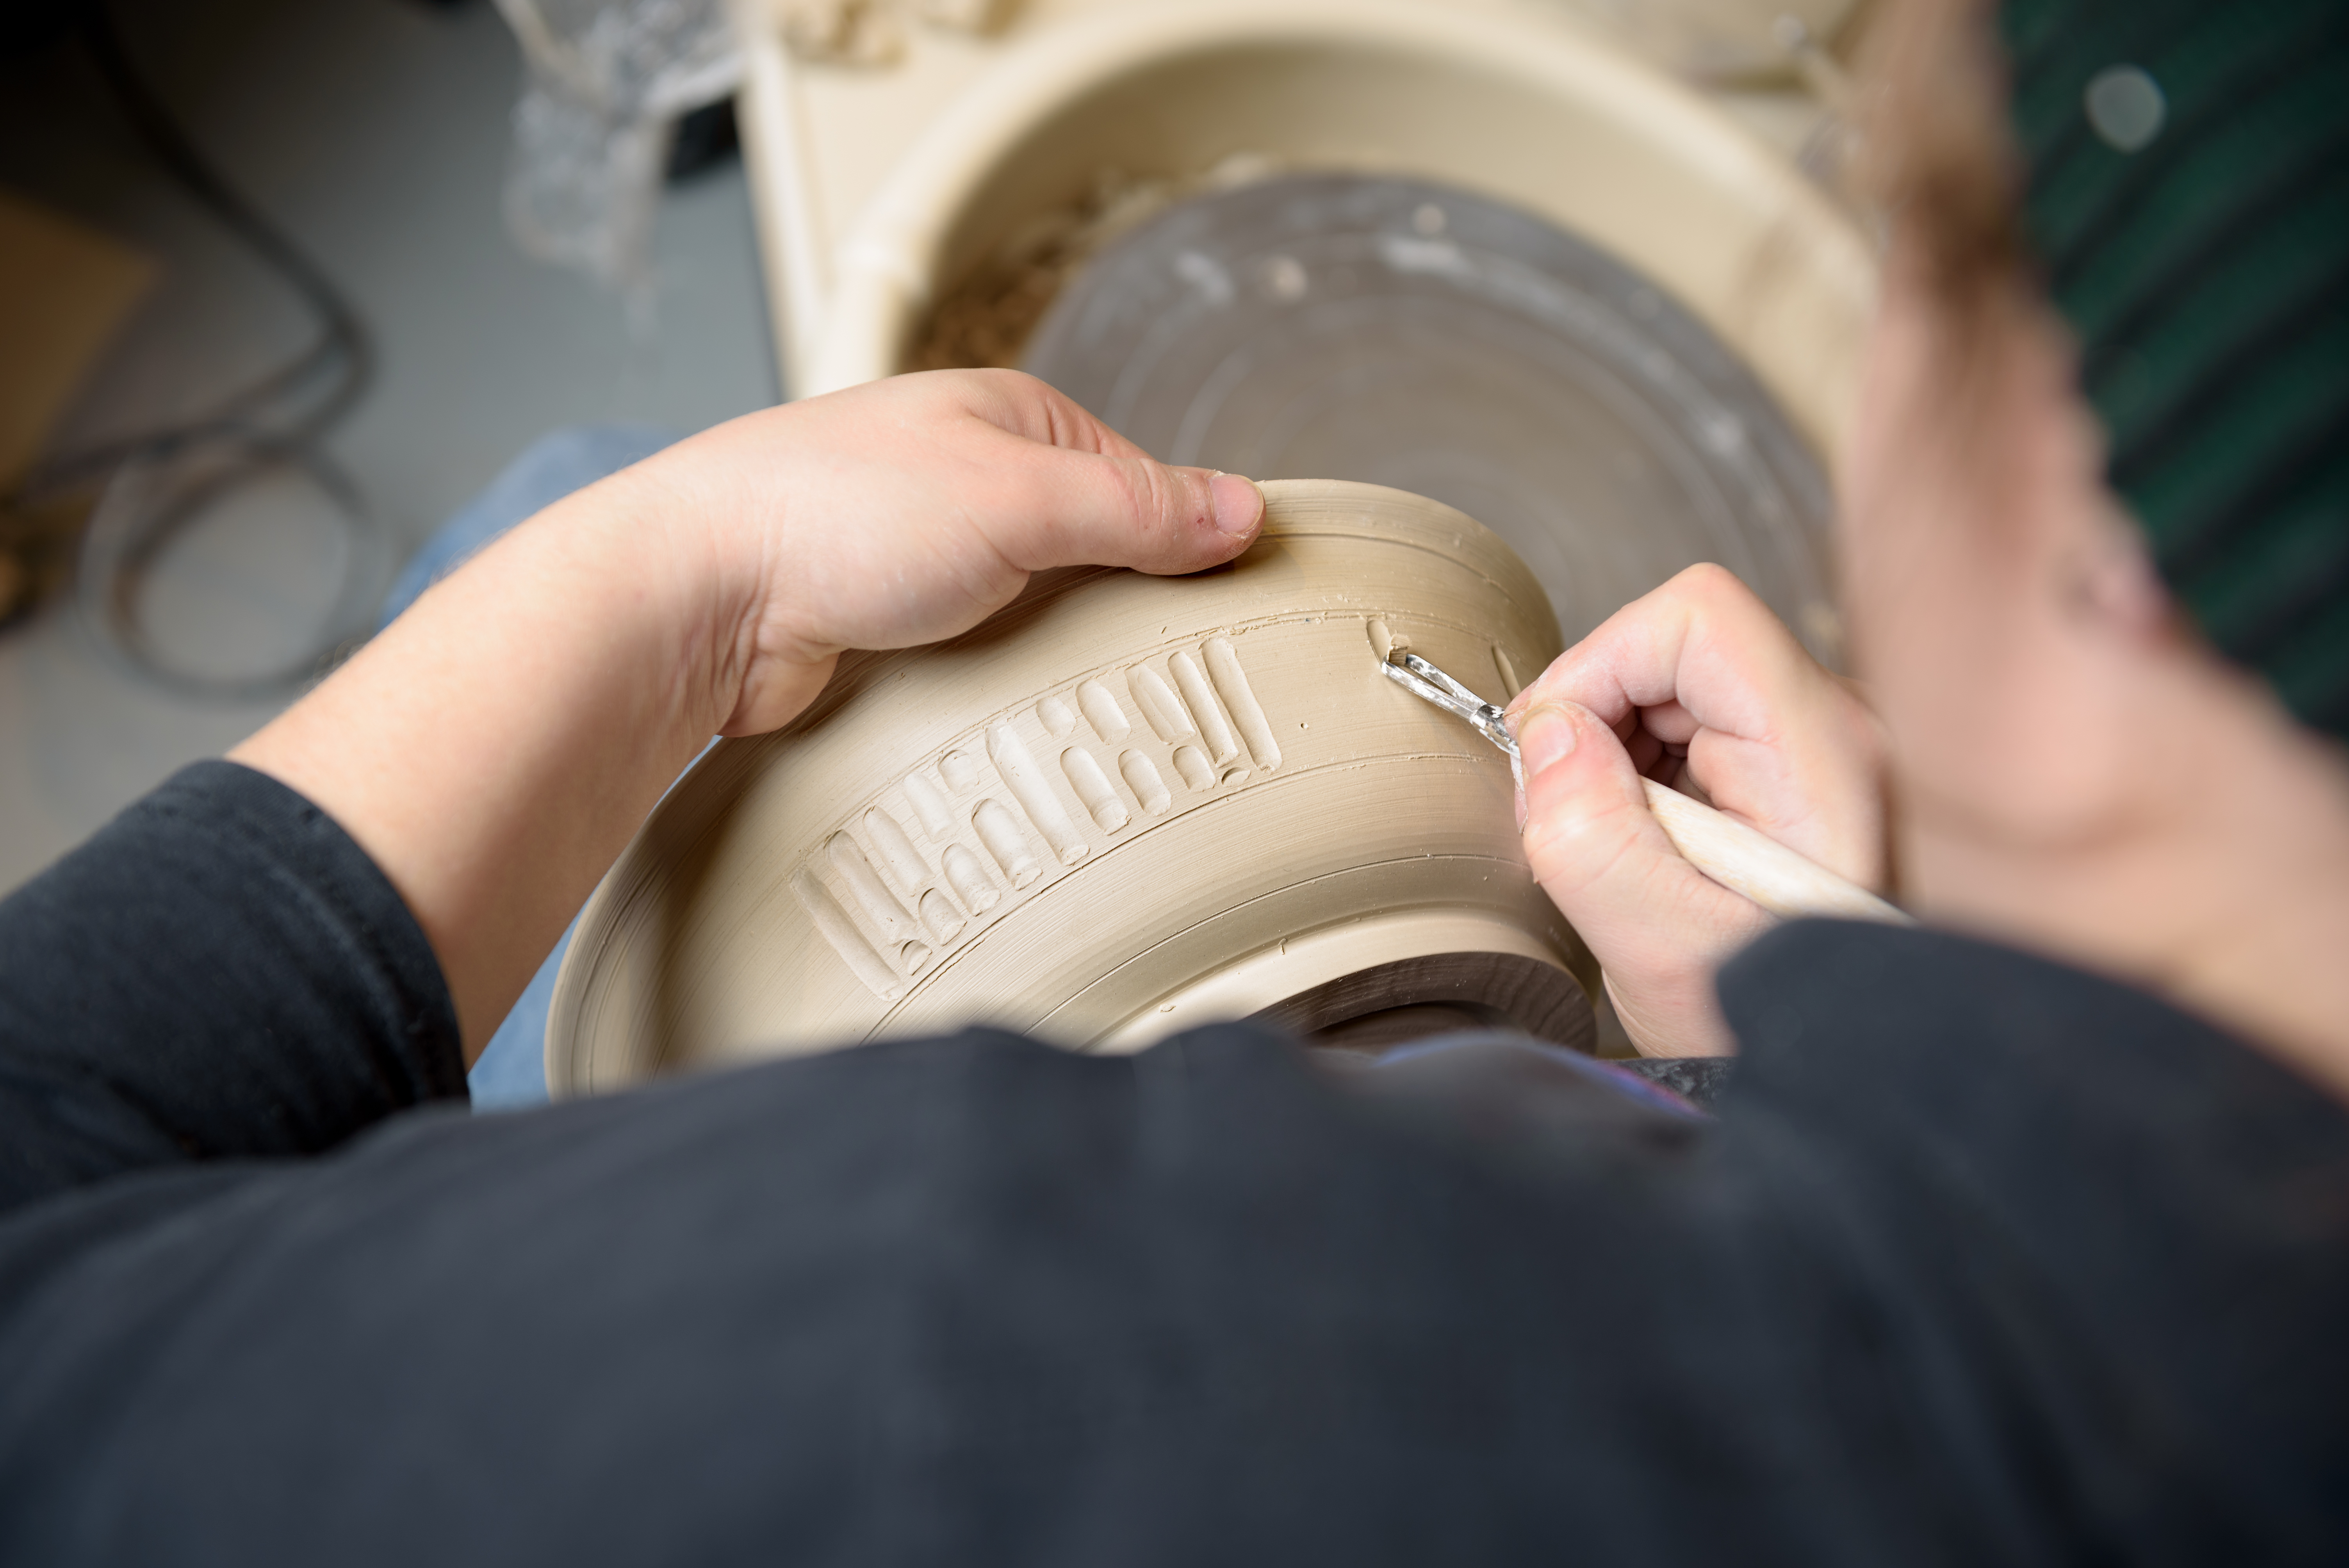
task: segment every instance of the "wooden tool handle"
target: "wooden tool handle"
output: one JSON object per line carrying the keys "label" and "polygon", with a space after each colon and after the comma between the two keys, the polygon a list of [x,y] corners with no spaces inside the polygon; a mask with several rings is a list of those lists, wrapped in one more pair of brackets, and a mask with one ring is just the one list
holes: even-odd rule
{"label": "wooden tool handle", "polygon": [[1913,924],[1912,916],[1749,826],[1653,780],[1642,779],[1649,808],[1680,853],[1707,876],[1783,918],[1826,917]]}

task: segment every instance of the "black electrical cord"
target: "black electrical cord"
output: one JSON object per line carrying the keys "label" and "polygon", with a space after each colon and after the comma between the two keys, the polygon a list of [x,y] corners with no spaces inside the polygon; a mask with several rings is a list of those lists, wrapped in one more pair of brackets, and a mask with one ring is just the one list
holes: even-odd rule
{"label": "black electrical cord", "polygon": [[[108,488],[84,532],[76,574],[79,607],[103,646],[134,672],[184,695],[234,699],[270,696],[319,674],[367,627],[388,544],[363,511],[355,488],[323,448],[325,438],[357,402],[372,377],[375,356],[364,321],[330,276],[212,168],[135,67],[100,2],[82,12],[79,40],[141,144],[181,189],[300,296],[316,321],[316,337],[304,350],[189,421],[88,449],[44,466],[14,499],[22,505],[108,477]],[[316,645],[279,668],[221,678],[178,667],[152,645],[136,612],[144,575],[169,542],[227,494],[259,479],[291,470],[325,493],[344,520],[349,544],[340,593]]]}

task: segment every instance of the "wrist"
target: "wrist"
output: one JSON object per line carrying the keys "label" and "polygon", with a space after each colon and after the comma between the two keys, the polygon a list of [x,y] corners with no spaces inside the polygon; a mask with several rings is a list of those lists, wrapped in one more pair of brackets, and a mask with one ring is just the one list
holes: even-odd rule
{"label": "wrist", "polygon": [[780,727],[812,702],[828,681],[841,649],[810,646],[799,631],[791,588],[806,588],[815,562],[799,559],[784,459],[770,442],[750,454],[723,451],[737,427],[725,427],[674,447],[626,474],[631,492],[621,504],[639,557],[647,537],[659,540],[663,582],[657,589],[663,652],[660,666],[675,672],[677,704],[700,726],[698,734],[752,735]]}
{"label": "wrist", "polygon": [[[615,644],[624,647],[630,684],[646,683],[644,696],[653,712],[700,743],[724,728],[735,714],[754,661],[765,567],[759,531],[741,523],[750,506],[709,475],[713,465],[678,457],[706,438],[697,437],[581,492],[543,517],[550,543],[566,555],[581,579],[581,608],[601,614]],[[575,505],[581,515],[554,515]]]}

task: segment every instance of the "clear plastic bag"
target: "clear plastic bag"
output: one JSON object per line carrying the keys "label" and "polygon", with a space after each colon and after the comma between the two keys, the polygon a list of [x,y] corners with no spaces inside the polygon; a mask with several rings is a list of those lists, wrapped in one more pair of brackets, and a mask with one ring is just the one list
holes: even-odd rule
{"label": "clear plastic bag", "polygon": [[731,93],[741,69],[726,0],[497,0],[500,10],[523,44],[527,67],[525,88],[514,112],[514,144],[505,201],[508,227],[526,253],[579,270],[618,290],[640,293],[649,282],[650,237],[670,138],[677,117]]}

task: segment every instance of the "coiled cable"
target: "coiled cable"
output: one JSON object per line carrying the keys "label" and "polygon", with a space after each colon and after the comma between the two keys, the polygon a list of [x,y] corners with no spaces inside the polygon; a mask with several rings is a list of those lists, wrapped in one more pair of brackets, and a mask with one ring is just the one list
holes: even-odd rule
{"label": "coiled cable", "polygon": [[[390,542],[367,513],[355,485],[326,451],[324,439],[357,404],[371,380],[375,358],[366,323],[332,279],[212,166],[134,66],[101,3],[84,11],[79,39],[140,143],[179,187],[301,298],[316,325],[306,347],[191,420],[67,455],[36,469],[11,501],[26,506],[104,479],[107,485],[83,532],[74,573],[77,606],[102,648],[123,668],[182,696],[244,701],[274,695],[323,674],[371,627],[375,599],[390,567]],[[309,646],[273,668],[227,676],[199,672],[171,661],[152,640],[138,611],[146,578],[167,545],[226,497],[262,479],[295,474],[325,496],[344,524],[347,543],[336,599]]]}

